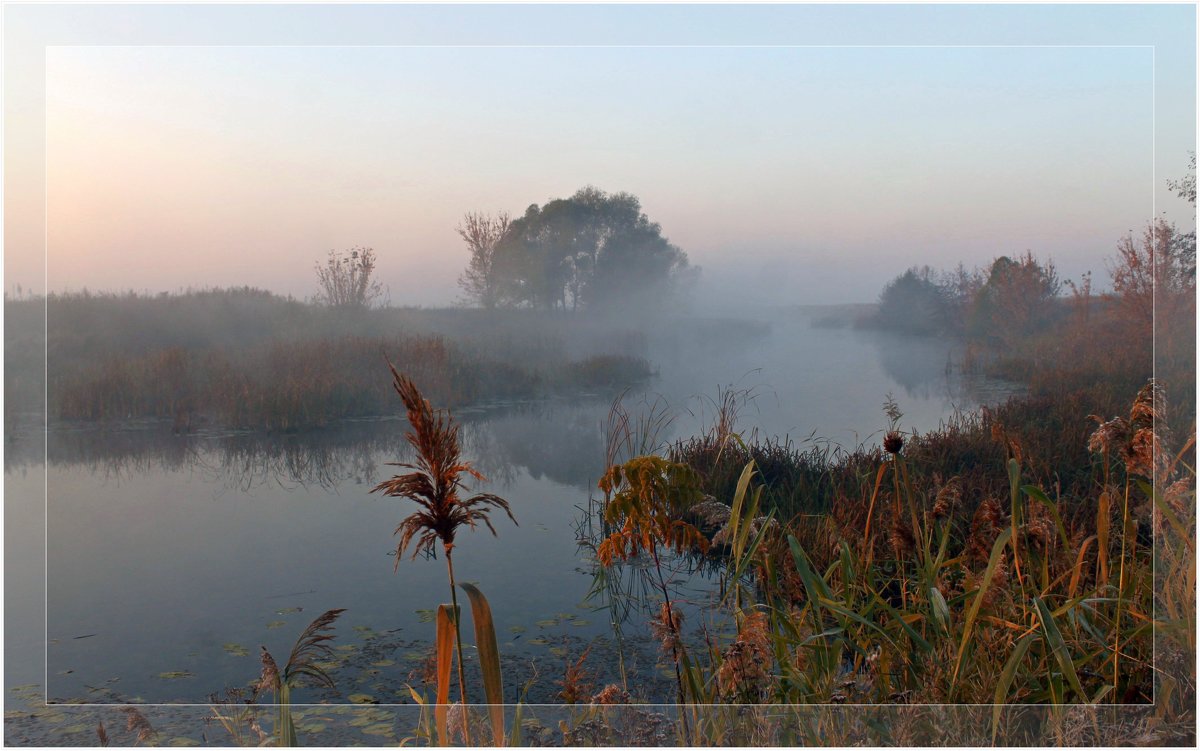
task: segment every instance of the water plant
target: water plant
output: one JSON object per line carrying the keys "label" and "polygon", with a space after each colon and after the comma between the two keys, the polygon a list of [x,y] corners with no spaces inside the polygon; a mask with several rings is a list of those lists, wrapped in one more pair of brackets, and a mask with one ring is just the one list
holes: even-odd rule
{"label": "water plant", "polygon": [[418,553],[435,554],[439,542],[445,556],[452,603],[448,616],[453,621],[457,658],[457,668],[461,702],[465,707],[467,700],[457,590],[452,558],[457,532],[464,526],[473,529],[482,523],[495,535],[496,531],[490,520],[490,512],[499,508],[515,523],[508,501],[490,492],[464,496],[466,477],[483,483],[487,479],[463,458],[459,440],[459,427],[445,410],[434,410],[412,381],[388,362],[394,388],[405,407],[411,430],[406,433],[406,439],[416,451],[416,464],[392,463],[388,465],[413,470],[380,483],[370,491],[414,501],[420,508],[400,522],[395,531],[399,538],[396,550],[396,567],[411,545],[413,559]]}
{"label": "water plant", "polygon": [[[685,659],[681,635],[681,613],[674,604],[663,572],[660,547],[680,553],[694,548],[703,552],[708,546],[708,541],[695,526],[682,519],[683,513],[702,499],[699,476],[685,465],[650,455],[637,457],[623,464],[610,467],[599,483],[600,489],[610,498],[604,510],[605,521],[614,529],[597,547],[597,558],[602,566],[611,566],[615,561],[628,559],[643,553],[650,555],[663,601],[659,614],[652,622],[652,629],[672,658],[675,670],[678,697],[682,712],[685,696],[681,662]],[[687,734],[686,718],[683,731]]]}
{"label": "water plant", "polygon": [[334,623],[346,609],[334,609],[325,612],[309,624],[297,639],[282,670],[265,646],[261,647],[262,669],[255,693],[270,692],[274,695],[278,709],[275,727],[275,735],[278,746],[297,746],[297,738],[291,712],[291,691],[305,681],[332,689],[336,688],[333,680],[321,666],[321,662],[331,660],[334,652],[328,644],[333,638]]}

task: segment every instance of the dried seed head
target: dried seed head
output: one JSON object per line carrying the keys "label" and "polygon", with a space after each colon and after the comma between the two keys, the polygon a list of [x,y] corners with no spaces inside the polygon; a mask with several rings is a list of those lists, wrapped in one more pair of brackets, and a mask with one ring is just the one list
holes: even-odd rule
{"label": "dried seed head", "polygon": [[915,539],[912,530],[903,522],[899,520],[895,520],[891,530],[890,539],[894,550],[898,559],[906,559],[909,554],[915,550]]}
{"label": "dried seed head", "polygon": [[660,611],[656,616],[652,617],[649,623],[653,637],[660,642],[660,648],[664,654],[674,654],[680,644],[680,633],[683,615],[679,608],[669,607],[664,601],[660,606]]}
{"label": "dried seed head", "polygon": [[1159,448],[1157,437],[1151,428],[1141,428],[1135,432],[1129,442],[1123,450],[1122,455],[1129,473],[1151,478],[1155,476],[1156,468],[1166,469],[1166,458]]}
{"label": "dried seed head", "polygon": [[724,653],[717,677],[719,691],[726,700],[758,701],[769,683],[770,645],[766,615],[762,612],[752,612],[745,617],[739,630],[738,639]]}
{"label": "dried seed head", "polygon": [[121,710],[127,715],[126,729],[131,732],[136,731],[138,742],[147,742],[151,740],[156,736],[156,732],[147,719],[142,713],[135,708],[131,707],[126,707]]}
{"label": "dried seed head", "polygon": [[1163,497],[1168,506],[1178,515],[1185,517],[1191,516],[1188,501],[1192,488],[1192,482],[1186,477],[1175,481],[1164,490]]}
{"label": "dried seed head", "polygon": [[1165,392],[1157,382],[1152,380],[1139,390],[1131,409],[1129,423],[1136,428],[1153,428],[1159,424],[1165,422],[1166,402]]}
{"label": "dried seed head", "polygon": [[[1106,422],[1101,422],[1097,430],[1089,437],[1088,448],[1092,453],[1102,453],[1110,456],[1114,451],[1123,448],[1129,438],[1129,425],[1123,418],[1116,418]],[[1099,423],[1099,418],[1094,417]]]}
{"label": "dried seed head", "polygon": [[261,661],[262,665],[259,682],[255,687],[256,693],[271,692],[277,692],[280,687],[280,676],[277,665],[273,658],[264,646],[260,646],[261,652]]}
{"label": "dried seed head", "polygon": [[949,517],[956,508],[961,500],[961,481],[958,476],[954,476],[940,489],[936,495],[932,511],[934,518],[940,520]]}
{"label": "dried seed head", "polygon": [[897,431],[891,431],[885,437],[883,443],[884,450],[893,455],[899,454],[903,447],[904,443],[903,435]]}
{"label": "dried seed head", "polygon": [[966,552],[970,558],[986,560],[990,555],[992,546],[1002,526],[1003,518],[1000,505],[994,498],[988,498],[983,501],[977,509],[972,519],[971,526],[971,531],[966,544]]}
{"label": "dried seed head", "polygon": [[592,704],[607,705],[628,704],[629,700],[629,694],[615,684],[609,684],[591,698]]}

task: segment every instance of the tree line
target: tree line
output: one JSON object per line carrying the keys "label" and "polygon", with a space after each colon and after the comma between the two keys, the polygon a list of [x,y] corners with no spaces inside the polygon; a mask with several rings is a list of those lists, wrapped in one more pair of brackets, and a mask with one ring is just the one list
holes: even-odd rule
{"label": "tree line", "polygon": [[[1149,223],[1137,237],[1132,232],[1117,241],[1116,254],[1107,261],[1112,287],[1111,294],[1094,296],[1090,271],[1078,282],[1060,279],[1052,260],[1040,261],[1029,252],[1015,257],[999,256],[988,267],[968,270],[960,263],[953,271],[937,271],[928,266],[913,266],[889,282],[880,293],[877,310],[865,324],[915,334],[954,335],[986,344],[1001,352],[1014,352],[1027,338],[1046,332],[1070,315],[1087,324],[1097,303],[1121,318],[1123,322],[1148,330],[1157,312],[1161,320],[1175,320],[1194,299],[1196,279],[1196,231],[1184,232],[1160,217]],[[1191,155],[1189,177],[1167,183],[1182,198],[1195,205],[1195,154]]]}

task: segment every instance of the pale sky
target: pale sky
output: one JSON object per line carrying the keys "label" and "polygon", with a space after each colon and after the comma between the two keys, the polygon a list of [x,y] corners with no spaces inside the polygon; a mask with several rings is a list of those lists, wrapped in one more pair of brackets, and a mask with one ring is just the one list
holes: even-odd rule
{"label": "pale sky", "polygon": [[[1119,236],[1160,213],[1190,229],[1190,208],[1171,195],[1165,180],[1182,176],[1195,137],[1194,7],[850,7],[360,7],[140,6],[92,9],[84,18],[8,7],[6,69],[21,52],[44,48],[45,191],[34,159],[14,155],[12,139],[35,133],[38,85],[6,70],[6,287],[40,288],[44,262],[50,289],[161,290],[248,284],[303,298],[314,293],[313,265],[331,249],[374,246],[393,305],[452,303],[466,253],[453,228],[464,212],[506,210],[514,214],[587,185],[639,195],[647,215],[704,270],[702,294],[748,294],[773,303],[861,302],[874,299],[883,283],[912,264],[981,266],[999,254],[1049,255],[1068,278],[1090,269],[1100,278]],[[46,256],[31,215],[44,196]],[[748,45],[940,45],[764,47]]]}

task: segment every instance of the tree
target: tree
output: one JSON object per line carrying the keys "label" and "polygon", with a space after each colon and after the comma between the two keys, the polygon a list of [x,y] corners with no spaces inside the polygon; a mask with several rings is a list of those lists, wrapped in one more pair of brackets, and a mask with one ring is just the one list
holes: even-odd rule
{"label": "tree", "polygon": [[972,312],[969,330],[972,335],[991,339],[1006,349],[1013,350],[1022,339],[1042,329],[1052,320],[1057,310],[1055,301],[1062,287],[1052,260],[1041,263],[1029,252],[1015,259],[1005,256],[998,257],[993,263],[986,281],[977,294]]}
{"label": "tree", "polygon": [[384,296],[384,290],[380,283],[371,279],[375,268],[375,254],[373,249],[356,246],[347,251],[338,252],[331,250],[324,265],[315,264],[319,287],[316,299],[318,303],[340,308],[367,308]]}
{"label": "tree", "polygon": [[592,310],[660,303],[678,290],[690,273],[686,254],[662,236],[661,226],[648,220],[635,196],[627,193],[608,194],[594,187],[586,187],[567,199],[554,199],[543,206],[531,205],[520,218],[513,219],[492,250],[490,269],[491,288],[498,304],[554,310]]}
{"label": "tree", "polygon": [[495,216],[477,212],[470,212],[465,215],[461,224],[455,230],[465,242],[471,255],[467,267],[460,276],[458,282],[469,300],[485,308],[494,308],[498,303],[493,264],[493,259],[496,246],[509,229],[511,218],[507,212],[500,212]]}
{"label": "tree", "polygon": [[1178,298],[1195,296],[1195,267],[1194,240],[1189,254],[1180,241],[1175,227],[1161,218],[1146,227],[1137,243],[1131,233],[1118,242],[1118,255],[1110,265],[1113,289],[1125,316],[1148,326],[1152,324],[1156,308],[1161,314]]}
{"label": "tree", "polygon": [[942,331],[947,327],[947,297],[943,288],[936,283],[934,271],[928,266],[919,268],[914,266],[887,284],[880,295],[877,322],[880,327],[917,334],[930,334]]}

